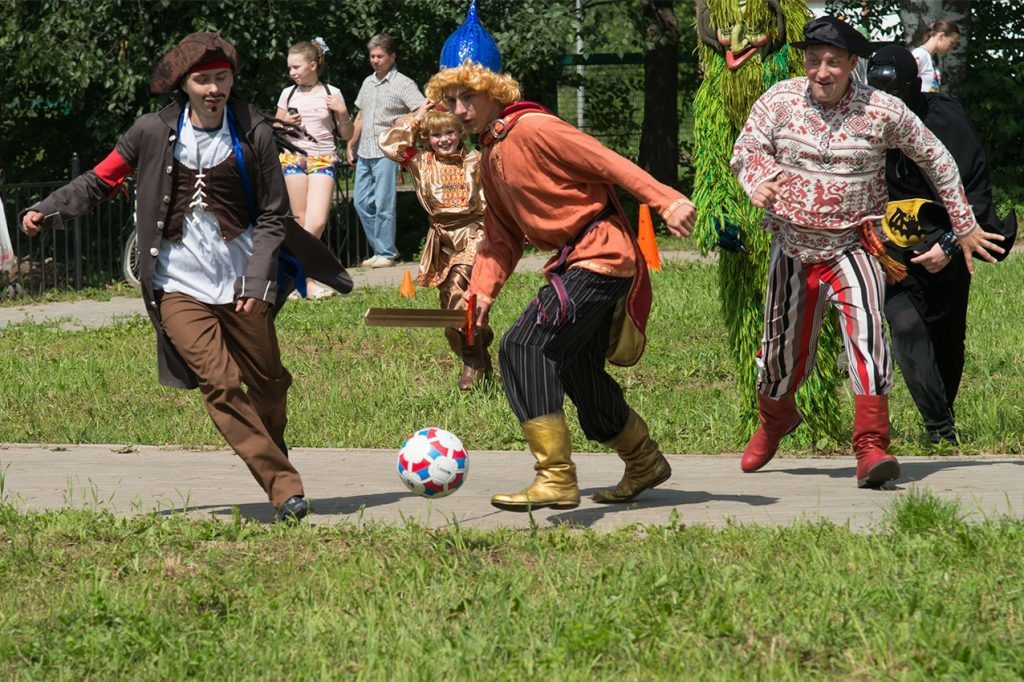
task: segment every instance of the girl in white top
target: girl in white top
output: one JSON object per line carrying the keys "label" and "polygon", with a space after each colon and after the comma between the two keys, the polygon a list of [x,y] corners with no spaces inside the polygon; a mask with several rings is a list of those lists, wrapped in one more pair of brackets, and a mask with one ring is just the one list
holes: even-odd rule
{"label": "girl in white top", "polygon": [[960,28],[954,23],[947,20],[937,20],[927,27],[924,38],[924,43],[911,51],[917,62],[919,75],[921,79],[923,92],[940,92],[941,76],[940,70],[941,57],[947,54],[958,45],[960,37]]}
{"label": "girl in white top", "polygon": [[[294,144],[305,153],[281,152],[280,159],[292,210],[301,226],[317,237],[321,236],[327,223],[334,186],[336,155],[334,137],[336,133],[343,140],[352,137],[353,125],[343,97],[339,90],[322,82],[321,78],[325,69],[325,56],[329,51],[322,38],[317,37],[312,41],[302,41],[290,47],[287,59],[289,75],[294,83],[282,91],[277,104],[276,118],[283,123],[303,129],[309,137],[295,140]],[[332,294],[332,290],[309,281],[308,294],[311,298],[320,298]]]}

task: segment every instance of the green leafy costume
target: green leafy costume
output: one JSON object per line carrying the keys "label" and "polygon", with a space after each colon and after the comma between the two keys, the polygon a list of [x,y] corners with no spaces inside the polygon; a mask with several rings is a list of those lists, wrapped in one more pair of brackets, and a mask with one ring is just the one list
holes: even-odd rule
{"label": "green leafy costume", "polygon": [[[703,252],[719,250],[719,293],[723,314],[738,369],[737,375],[743,400],[744,439],[756,428],[756,359],[762,337],[770,235],[759,227],[763,212],[750,203],[729,166],[733,146],[757,98],[778,81],[803,74],[802,53],[788,44],[802,38],[802,28],[811,17],[804,0],[696,0],[697,32],[700,39],[699,54],[704,77],[694,102],[694,189],[692,198],[699,212],[694,234]],[[829,316],[824,327],[815,369],[796,397],[805,421],[801,429],[815,443],[838,438],[841,423],[836,388],[843,379],[835,362],[841,345],[834,314]]]}

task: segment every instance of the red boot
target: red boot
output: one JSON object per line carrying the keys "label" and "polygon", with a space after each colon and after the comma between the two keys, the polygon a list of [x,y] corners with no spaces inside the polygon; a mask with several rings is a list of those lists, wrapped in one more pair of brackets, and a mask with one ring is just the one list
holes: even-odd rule
{"label": "red boot", "polygon": [[758,394],[759,418],[761,425],[748,442],[741,461],[741,469],[745,472],[750,473],[758,470],[767,464],[774,456],[782,438],[796,429],[803,419],[797,410],[794,395],[783,396],[777,400]]}
{"label": "red boot", "polygon": [[856,479],[858,488],[880,488],[886,482],[897,479],[900,475],[900,465],[896,458],[885,451],[890,442],[888,400],[885,395],[857,395],[855,399],[855,411],[853,431],[853,446],[857,461]]}

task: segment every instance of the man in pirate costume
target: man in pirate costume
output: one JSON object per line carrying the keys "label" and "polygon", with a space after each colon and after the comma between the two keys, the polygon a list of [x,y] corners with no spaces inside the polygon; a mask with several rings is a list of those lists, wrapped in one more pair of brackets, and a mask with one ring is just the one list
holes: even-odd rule
{"label": "man in pirate costume", "polygon": [[493,495],[492,505],[516,511],[539,507],[573,508],[580,500],[567,423],[562,410],[565,394],[575,403],[584,435],[616,450],[627,465],[624,476],[614,488],[595,494],[597,502],[625,502],[668,479],[672,472],[643,420],[627,406],[621,388],[605,370],[606,357],[615,364],[630,365],[639,360],[645,341],[643,334],[652,296],[647,267],[612,188],[617,183],[660,212],[674,234],[689,235],[695,215],[692,203],[679,192],[656,181],[639,168],[533,102],[521,101],[519,86],[511,76],[501,73],[497,47],[477,23],[471,37],[427,84],[428,99],[442,100],[470,132],[478,133],[483,152],[480,171],[487,203],[483,234],[467,295],[476,295],[477,319],[485,324],[493,302],[522,255],[526,240],[538,249],[557,252],[545,269],[549,281],[500,342],[499,362],[504,388],[535,459],[536,480],[521,492]]}
{"label": "man in pirate costume", "polygon": [[[968,301],[971,278],[942,201],[920,168],[899,150],[888,151],[885,174],[890,199],[883,225],[890,254],[908,268],[906,278],[886,288],[885,312],[892,336],[894,354],[932,443],[957,441],[953,407],[963,374]],[[1012,210],[1005,220],[998,219],[992,197],[988,163],[977,132],[963,107],[957,101],[937,93],[923,93],[915,59],[908,49],[896,45],[882,48],[869,59],[868,84],[901,98],[950,152],[957,165],[974,217],[987,230],[1004,236],[1002,260],[1009,251],[1016,236],[1016,217]]]}
{"label": "man in pirate costume", "polygon": [[102,162],[26,211],[22,218],[23,231],[34,236],[51,216],[66,219],[80,215],[113,195],[130,174],[137,179],[137,225],[143,298],[157,334],[159,380],[165,386],[200,389],[208,411],[218,429],[264,489],[282,521],[303,518],[309,510],[300,476],[288,459],[284,437],[287,393],[292,377],[282,365],[272,313],[288,291],[277,291],[278,252],[287,243],[298,261],[312,264],[309,275],[342,291],[352,288],[343,269],[317,239],[305,236],[290,215],[272,130],[264,116],[231,94],[239,63],[235,47],[216,33],[189,34],[156,65],[149,88],[154,95],[175,94],[175,101],[160,111],[140,117]]}
{"label": "man in pirate costume", "polygon": [[885,451],[889,444],[888,395],[892,385],[892,368],[882,320],[885,277],[895,282],[905,274],[899,264],[887,258],[877,231],[888,198],[885,182],[886,150],[896,147],[920,165],[946,207],[954,234],[968,262],[972,253],[991,262],[1001,237],[978,228],[950,154],[901,100],[850,79],[859,57],[868,55],[869,43],[856,29],[829,15],[809,22],[797,47],[804,48],[807,77],[785,80],[759,97],[734,147],[732,166],[753,204],[766,210],[762,226],[773,234],[758,383],[760,426],[747,445],[740,465],[745,472],[757,471],[771,460],[781,439],[801,422],[793,396],[815,361],[816,340],[828,302],[837,308],[849,362],[849,373],[855,397],[853,439],[858,487],[876,488],[900,476],[899,462]]}

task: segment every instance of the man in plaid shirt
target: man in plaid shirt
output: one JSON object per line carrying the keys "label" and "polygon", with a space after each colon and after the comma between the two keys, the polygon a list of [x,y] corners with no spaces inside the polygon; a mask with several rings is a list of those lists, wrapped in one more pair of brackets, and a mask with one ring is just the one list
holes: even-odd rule
{"label": "man in plaid shirt", "polygon": [[397,164],[384,156],[378,144],[379,135],[392,127],[398,118],[415,110],[423,103],[424,97],[415,83],[396,69],[396,40],[388,34],[378,34],[368,42],[369,60],[374,73],[365,79],[354,102],[359,111],[355,119],[354,133],[347,147],[349,163],[355,167],[355,208],[375,254],[361,264],[370,267],[388,267],[394,265],[397,255],[396,238],[396,186]]}

